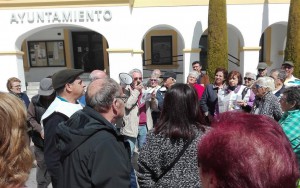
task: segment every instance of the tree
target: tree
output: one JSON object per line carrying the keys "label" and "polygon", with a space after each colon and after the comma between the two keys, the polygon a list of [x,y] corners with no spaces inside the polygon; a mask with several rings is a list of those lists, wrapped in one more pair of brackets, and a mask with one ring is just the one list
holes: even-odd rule
{"label": "tree", "polygon": [[291,0],[290,2],[289,17],[287,31],[287,36],[285,52],[285,60],[288,61],[292,61],[294,64],[294,73],[293,73],[298,79],[300,76],[300,8],[299,10],[300,5],[300,1],[298,0]]}
{"label": "tree", "polygon": [[227,0],[211,0],[209,1],[208,24],[208,57],[207,55],[208,61],[208,73],[210,77],[210,80],[214,80],[214,73],[216,68],[220,67],[225,68],[227,69],[228,65],[228,45],[227,24],[226,1]]}

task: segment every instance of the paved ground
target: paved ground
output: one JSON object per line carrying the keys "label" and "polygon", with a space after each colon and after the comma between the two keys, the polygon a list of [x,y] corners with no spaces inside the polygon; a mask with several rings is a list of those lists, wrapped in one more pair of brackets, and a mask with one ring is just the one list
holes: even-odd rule
{"label": "paved ground", "polygon": [[[37,188],[36,175],[36,168],[32,168],[28,181],[26,182],[26,186],[29,188]],[[48,188],[52,188],[52,187],[51,183],[48,187]]]}

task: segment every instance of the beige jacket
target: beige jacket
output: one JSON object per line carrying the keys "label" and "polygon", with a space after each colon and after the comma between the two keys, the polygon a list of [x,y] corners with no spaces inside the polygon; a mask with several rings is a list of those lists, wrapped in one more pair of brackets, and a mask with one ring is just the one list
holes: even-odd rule
{"label": "beige jacket", "polygon": [[[121,128],[121,134],[127,136],[136,138],[138,134],[139,118],[138,97],[141,93],[137,90],[132,90],[129,85],[128,87],[127,85],[125,92],[123,92],[129,96],[128,100],[125,105],[125,113],[123,119],[124,126],[122,127]],[[151,108],[155,109],[156,107],[157,109],[157,100],[153,100],[149,101],[146,101],[146,106],[147,126],[148,130],[151,130],[153,127],[153,122],[151,114]]]}

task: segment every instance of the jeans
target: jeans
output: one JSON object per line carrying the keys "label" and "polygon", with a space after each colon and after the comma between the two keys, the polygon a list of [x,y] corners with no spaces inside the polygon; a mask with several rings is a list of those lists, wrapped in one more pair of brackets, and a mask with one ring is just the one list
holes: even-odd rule
{"label": "jeans", "polygon": [[142,125],[139,125],[138,129],[137,144],[139,150],[145,143],[146,141],[146,138],[148,130],[146,124]]}

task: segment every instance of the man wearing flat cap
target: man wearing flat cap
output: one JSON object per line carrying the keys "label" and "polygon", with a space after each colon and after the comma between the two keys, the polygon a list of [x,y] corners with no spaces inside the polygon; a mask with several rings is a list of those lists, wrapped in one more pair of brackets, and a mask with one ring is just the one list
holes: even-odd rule
{"label": "man wearing flat cap", "polygon": [[163,103],[166,91],[173,85],[176,83],[176,73],[172,72],[173,71],[170,71],[166,72],[160,77],[163,78],[163,87],[162,87],[158,90],[156,94],[156,98],[158,102],[158,107],[161,112],[163,105]]}
{"label": "man wearing flat cap", "polygon": [[281,67],[281,69],[283,69],[286,73],[286,78],[284,82],[285,85],[287,85],[289,81],[294,81],[299,78],[297,78],[293,76],[294,66],[293,62],[291,61],[284,61]]}
{"label": "man wearing flat cap", "polygon": [[60,162],[60,153],[56,147],[56,140],[55,136],[56,132],[56,128],[59,123],[67,120],[77,111],[82,109],[81,104],[77,101],[84,93],[85,85],[79,76],[83,73],[83,70],[73,69],[66,69],[59,71],[52,76],[52,84],[55,91],[57,95],[55,99],[51,104],[47,110],[43,115],[41,120],[44,130],[44,148],[45,160],[49,174],[50,174],[53,188],[63,188],[61,179],[63,171],[62,170],[62,166]]}
{"label": "man wearing flat cap", "polygon": [[37,95],[33,96],[29,105],[27,113],[27,121],[29,122],[31,129],[30,134],[32,138],[32,142],[34,143],[34,153],[37,164],[37,170],[36,174],[37,188],[42,188],[46,187],[51,183],[51,179],[46,166],[44,158],[44,133],[40,121],[42,116],[50,105],[55,99],[55,92],[52,85],[52,78],[43,78],[40,82],[39,90]]}
{"label": "man wearing flat cap", "polygon": [[258,72],[257,76],[257,80],[259,77],[263,77],[267,76],[267,73],[268,69],[267,71],[268,66],[267,63],[263,62],[259,62],[257,68]]}

